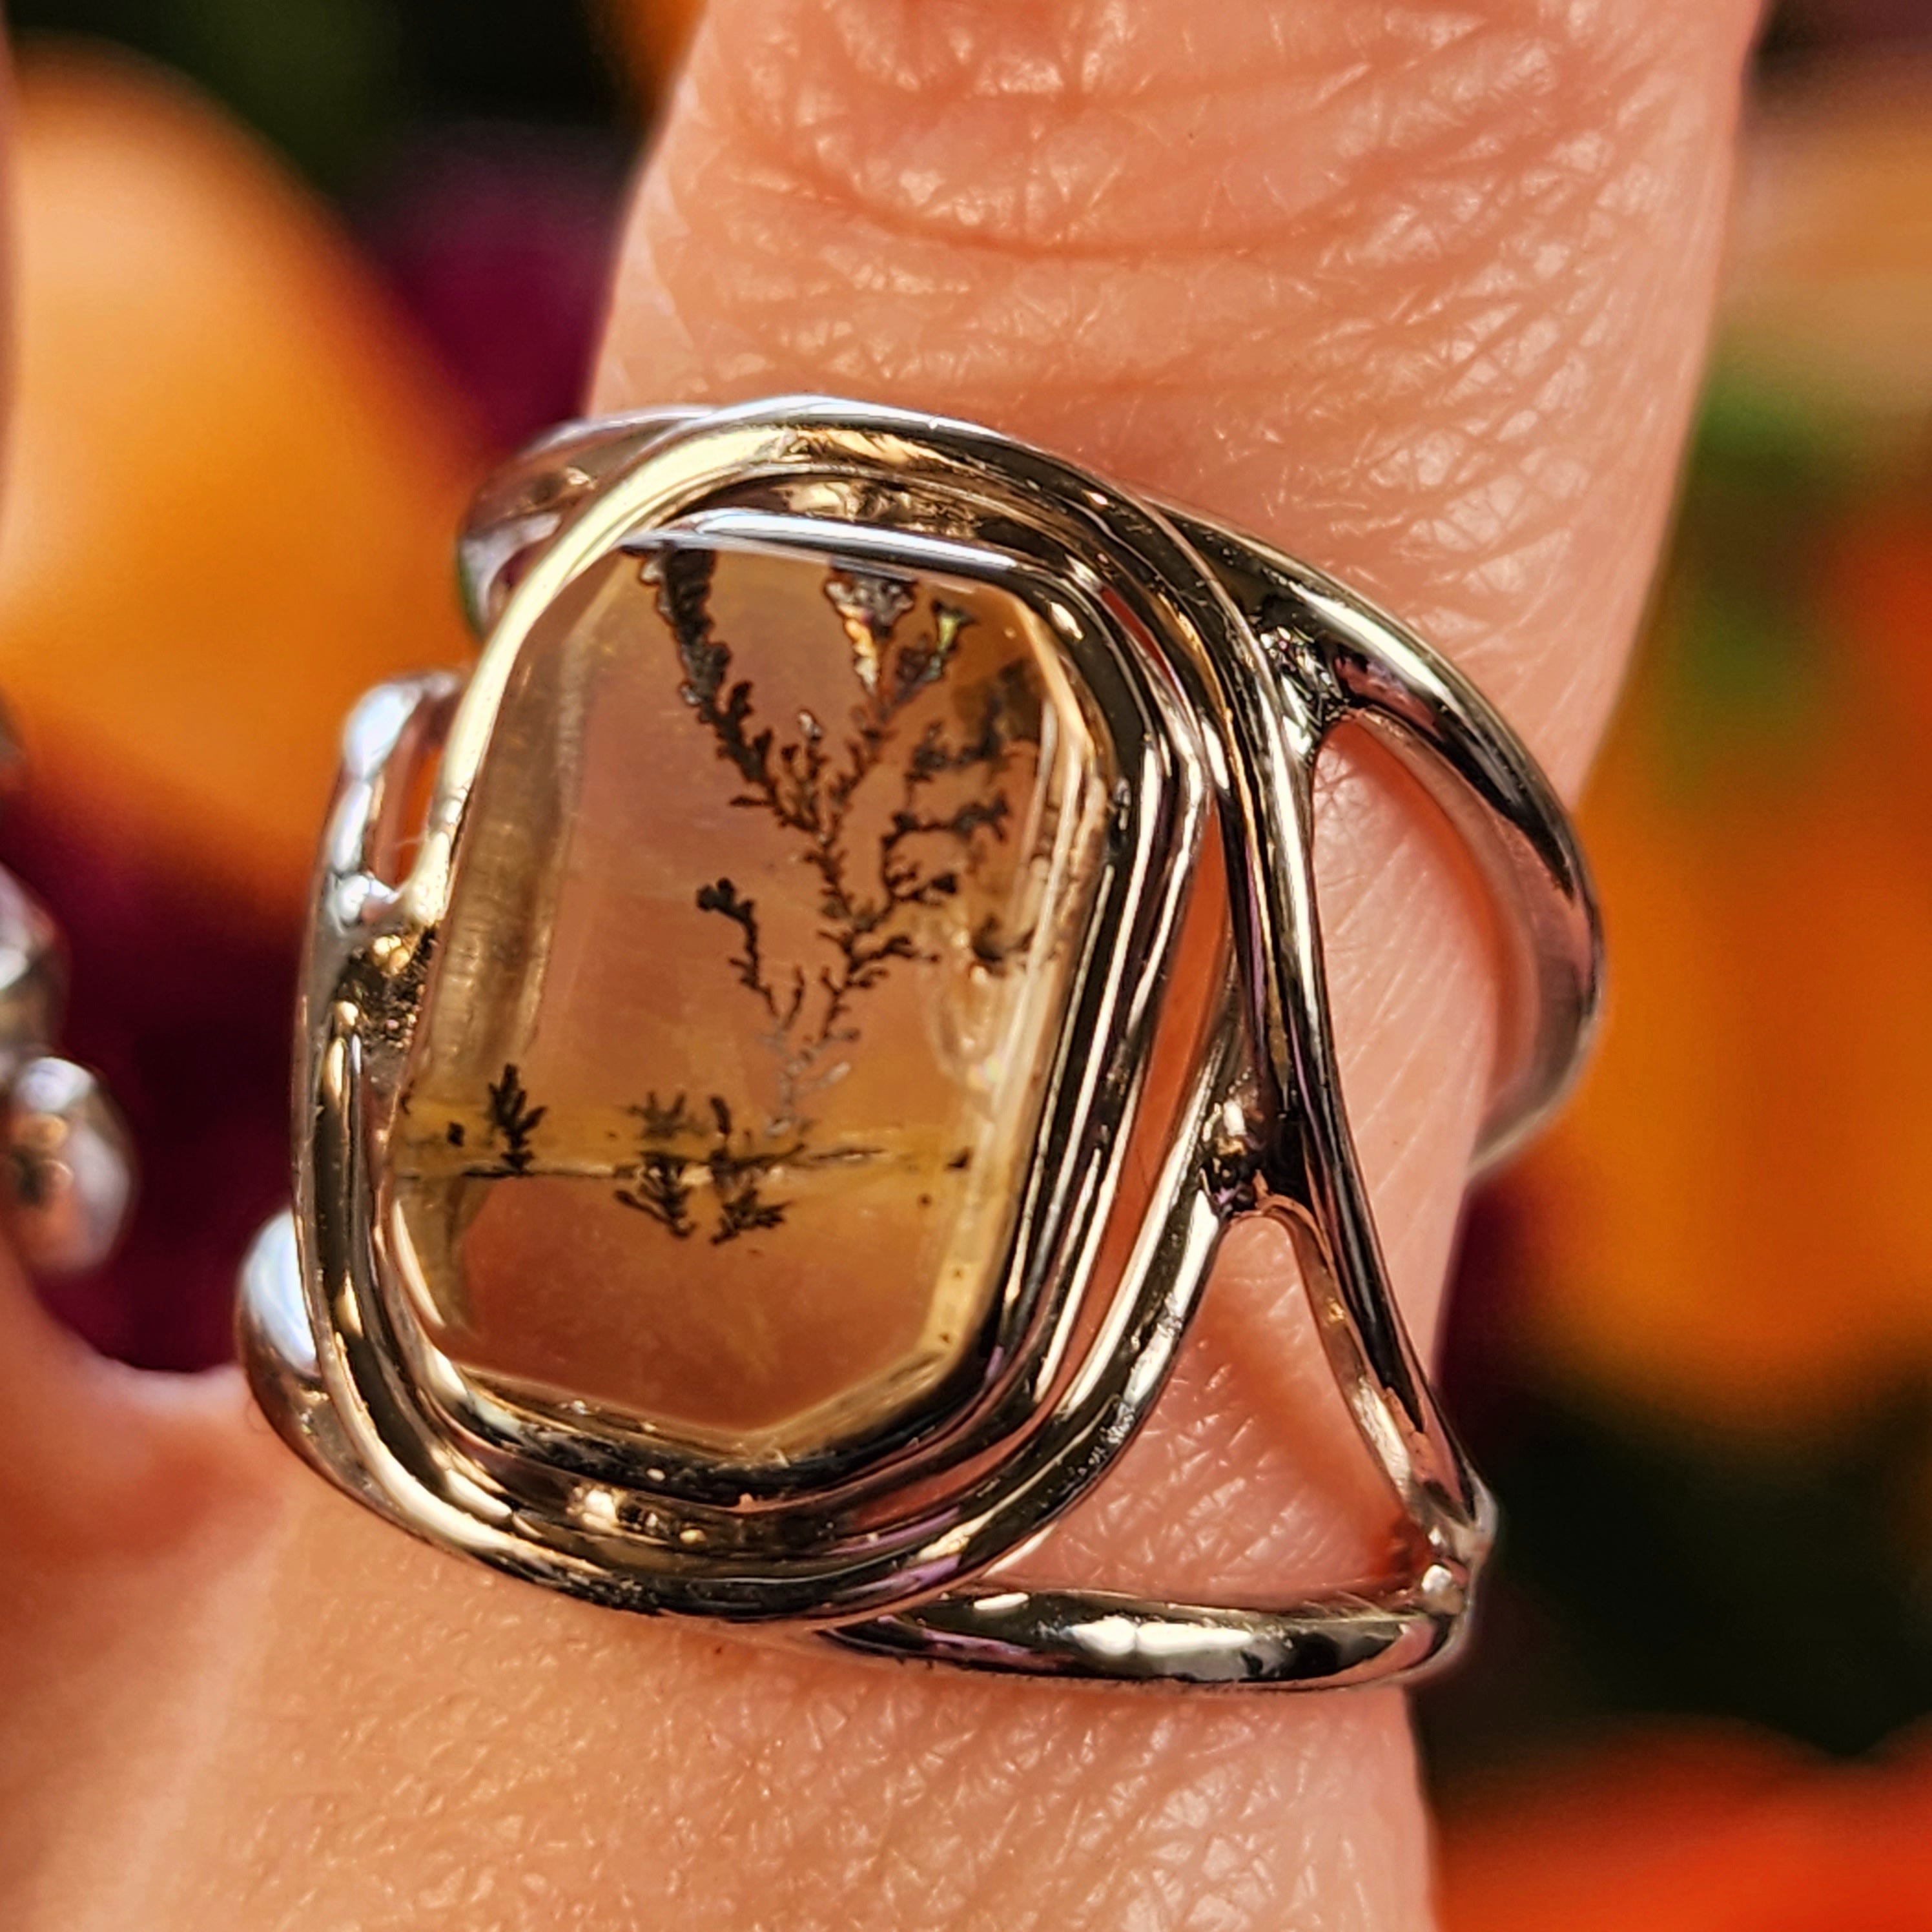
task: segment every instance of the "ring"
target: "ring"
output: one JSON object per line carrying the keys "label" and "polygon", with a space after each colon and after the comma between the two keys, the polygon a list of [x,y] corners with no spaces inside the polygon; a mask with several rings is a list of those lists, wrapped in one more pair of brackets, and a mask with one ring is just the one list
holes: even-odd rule
{"label": "ring", "polygon": [[[9,872],[0,868],[0,1226],[20,1258],[34,1274],[51,1277],[87,1272],[104,1264],[114,1252],[133,1210],[136,1166],[128,1130],[104,1083],[92,1070],[47,1051],[59,1031],[67,994],[66,953],[53,919]],[[18,790],[23,760],[10,721],[0,712],[0,796]]]}
{"label": "ring", "polygon": [[[1548,1114],[1572,1078],[1598,1003],[1600,932],[1583,861],[1563,811],[1528,752],[1466,678],[1352,590],[1268,547],[981,428],[869,405],[800,397],[567,425],[487,484],[458,545],[464,594],[485,643],[474,668],[385,686],[353,714],[321,860],[298,1035],[296,1202],[260,1234],[242,1270],[242,1342],[259,1402],[287,1442],[348,1495],[440,1546],[599,1605],[762,1628],[872,1654],[1036,1675],[1228,1687],[1322,1688],[1412,1676],[1453,1647],[1493,1531],[1493,1507],[1446,1424],[1390,1294],[1338,1081],[1311,866],[1313,774],[1320,748],[1346,722],[1384,742],[1420,779],[1474,857],[1502,914],[1511,989],[1479,1164],[1500,1158]],[[1012,1559],[1106,1474],[1162,1393],[1228,1227],[1253,1215],[1287,1228],[1339,1390],[1402,1515],[1389,1574],[1308,1599],[1240,1606],[1024,1586]]]}

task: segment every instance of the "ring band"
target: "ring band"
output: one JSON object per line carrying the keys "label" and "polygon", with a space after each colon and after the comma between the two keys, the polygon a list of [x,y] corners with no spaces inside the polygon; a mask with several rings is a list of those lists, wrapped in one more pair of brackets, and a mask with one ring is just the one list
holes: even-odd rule
{"label": "ring band", "polygon": [[[92,1070],[50,1051],[61,1030],[67,995],[66,950],[53,918],[9,872],[0,868],[0,1230],[28,1270],[42,1278],[89,1273],[113,1255],[131,1216],[136,1190],[136,1161],[128,1127],[102,1079]],[[0,800],[22,789],[25,760],[10,718],[0,710]]]}
{"label": "ring band", "polygon": [[[242,1344],[259,1401],[286,1442],[346,1492],[415,1534],[512,1574],[608,1606],[778,1628],[861,1652],[997,1671],[1227,1687],[1321,1688],[1412,1676],[1453,1646],[1492,1532],[1492,1507],[1444,1421],[1391,1297],[1338,1082],[1310,862],[1313,770],[1322,744],[1345,722],[1367,729],[1419,778],[1481,867],[1510,946],[1510,1000],[1479,1162],[1499,1158],[1544,1119],[1573,1077],[1598,1005],[1600,940],[1587,873],[1566,816],[1526,748],[1455,668],[1340,584],[1268,547],[978,427],[809,397],[568,425],[512,462],[481,494],[458,549],[465,596],[487,641],[475,668],[383,686],[352,718],[320,868],[298,1044],[297,1202],[260,1237],[242,1273]],[[1105,1475],[1161,1393],[1227,1227],[1261,1214],[1288,1229],[1341,1395],[1402,1510],[1401,1558],[1388,1576],[1276,1606],[1197,1604],[1023,1585],[1007,1562]]]}

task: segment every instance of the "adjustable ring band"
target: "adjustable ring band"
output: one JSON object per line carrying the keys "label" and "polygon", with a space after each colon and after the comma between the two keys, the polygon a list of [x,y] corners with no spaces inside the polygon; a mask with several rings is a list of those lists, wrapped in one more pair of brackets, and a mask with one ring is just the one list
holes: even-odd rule
{"label": "adjustable ring band", "polygon": [[[566,426],[486,485],[459,545],[464,592],[486,644],[475,669],[385,686],[353,716],[322,862],[298,1036],[297,1198],[244,1268],[242,1333],[257,1398],[288,1442],[342,1489],[407,1529],[506,1571],[610,1606],[778,1628],[872,1654],[1033,1674],[1226,1686],[1326,1687],[1412,1675],[1452,1646],[1492,1534],[1492,1505],[1445,1424],[1390,1294],[1337,1080],[1310,861],[1313,772],[1322,746],[1345,722],[1366,728],[1420,778],[1483,868],[1513,953],[1499,1070],[1478,1158],[1497,1159],[1548,1114],[1573,1076],[1598,1003],[1600,939],[1587,874],[1564,814],[1525,748],[1455,668],[1341,584],[1268,547],[974,426],[847,402],[797,398]],[[1024,1587],[1010,1559],[1105,1476],[1160,1395],[1228,1226],[1260,1214],[1288,1230],[1340,1394],[1402,1513],[1390,1574],[1312,1599],[1245,1607]]]}

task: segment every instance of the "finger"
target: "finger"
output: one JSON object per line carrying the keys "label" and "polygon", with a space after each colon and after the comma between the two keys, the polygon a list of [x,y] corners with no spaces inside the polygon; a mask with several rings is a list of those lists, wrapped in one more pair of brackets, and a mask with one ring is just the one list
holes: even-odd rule
{"label": "finger", "polygon": [[[342,708],[371,679],[464,643],[437,551],[477,460],[457,413],[313,208],[212,106],[153,70],[72,47],[31,59],[5,100],[10,248],[0,252],[18,339],[0,577],[0,692],[26,746],[28,881],[61,913],[88,901],[98,927],[146,948],[136,960],[76,943],[80,1016],[99,1028],[103,982],[143,982],[136,992],[156,1130],[146,1143],[148,1233],[249,1210],[249,1135],[225,1108],[254,1000],[278,991],[241,983],[284,946],[278,912],[300,904]],[[145,1375],[100,1356],[53,1316],[12,1252],[0,1252],[0,1925],[63,1928],[147,1920],[143,1875],[115,1834],[152,1807],[183,1750],[178,1726],[208,1708],[240,1646],[226,1564],[256,1546],[294,1473],[231,1366],[196,1376]],[[199,1036],[214,1047],[200,1093],[224,1117],[212,1132],[181,1085],[180,1034],[217,1012]],[[89,1293],[192,1280],[176,1245],[152,1271],[126,1266]],[[323,532],[320,564],[290,574],[291,532]],[[123,1868],[128,1888],[102,1919],[97,1887]],[[92,1843],[89,1816],[113,1822]]]}
{"label": "finger", "polygon": [[[279,958],[303,896],[342,711],[374,679],[464,647],[438,550],[477,458],[457,411],[315,208],[208,104],[160,73],[70,47],[30,58],[7,104],[13,208],[5,269],[19,262],[17,380],[0,572],[0,694],[26,748],[27,841],[41,848],[22,874],[54,907],[91,914],[97,944],[76,945],[84,1019],[121,994],[136,1120],[152,1102],[147,1195],[132,1248],[97,1295],[116,1306],[194,1280],[178,1251],[201,1223],[261,1214],[274,1196],[276,1148],[260,1164],[227,1107],[256,1002],[279,1003],[280,988],[236,984]],[[18,1270],[0,1268],[0,1538],[10,1549],[124,1546],[187,1522],[232,1459],[244,1402],[237,1377],[142,1378],[97,1358],[50,1319]],[[327,530],[327,556],[291,595],[288,544],[294,530]],[[178,1036],[194,1030],[223,1041],[205,1075],[183,1073]],[[236,1198],[211,1204],[211,1180]],[[224,1116],[212,1132],[196,1106]]]}
{"label": "finger", "polygon": [[1119,12],[1075,4],[826,8],[795,0],[766,9],[715,8],[634,218],[595,392],[597,404],[753,397],[799,383],[985,420],[1306,550],[1389,604],[1478,675],[1556,773],[1573,783],[1600,728],[1669,501],[1684,412],[1702,353],[1748,5],[1610,6],[1568,28],[1558,8],[1492,3],[1466,16],[1431,8],[1370,26],[1344,6],[1226,8],[1213,23],[1182,19],[1175,0]]}
{"label": "finger", "polygon": [[[1238,521],[1351,578],[1462,658],[1567,784],[1576,782],[1613,689],[1664,514],[1710,292],[1747,8],[1701,0],[1368,12],[1340,0],[1264,7],[728,0],[710,14],[631,225],[597,395],[604,405],[818,387],[973,416]],[[260,1565],[260,1628],[274,1634],[178,1794],[163,1924],[239,1909],[248,1923],[581,1924],[1411,1927],[1426,1918],[1425,1838],[1399,1700],[1387,1695],[1206,1703],[894,1674],[599,1616],[419,1550],[316,1487]],[[1130,1460],[1040,1562],[1219,1592],[1342,1579],[1359,1569],[1381,1521],[1268,1244],[1254,1238],[1229,1253],[1181,1378]],[[1478,919],[1429,826],[1377,770],[1341,766],[1324,796],[1319,866],[1350,1102],[1400,1292],[1424,1322],[1438,1286],[1484,1081],[1496,987]]]}
{"label": "finger", "polygon": [[[210,1384],[188,1390],[166,1379],[140,1376],[93,1353],[52,1317],[39,1301],[11,1242],[0,1234],[0,1529],[8,1556],[7,1604],[0,1611],[0,1645],[11,1654],[26,1628],[18,1588],[26,1571],[70,1556],[100,1520],[124,1522],[132,1549],[165,1539],[226,1482],[244,1394],[232,1375],[218,1394]],[[0,169],[11,182],[16,170],[16,117],[10,62],[0,46],[0,76],[7,92],[0,128]],[[0,920],[8,976],[27,977],[34,941],[9,910]],[[14,430],[14,371],[10,362],[0,373],[0,422]],[[0,252],[0,308],[14,314],[14,265],[10,252]],[[16,1038],[4,1042],[10,1056],[47,1042]],[[4,736],[10,768],[14,713],[10,706]]]}

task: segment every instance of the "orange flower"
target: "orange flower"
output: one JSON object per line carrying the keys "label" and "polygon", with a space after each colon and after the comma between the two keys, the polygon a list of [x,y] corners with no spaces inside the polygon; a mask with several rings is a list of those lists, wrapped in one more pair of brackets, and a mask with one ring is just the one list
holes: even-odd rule
{"label": "orange flower", "polygon": [[199,98],[146,68],[67,54],[26,64],[18,114],[19,360],[10,482],[0,532],[0,682],[31,754],[34,794],[111,837],[132,868],[188,862],[226,887],[239,907],[292,922],[302,902],[343,713],[363,688],[401,667],[453,657],[465,648],[450,584],[450,534],[481,460],[454,399],[403,332],[328,220],[265,154]]}
{"label": "orange flower", "polygon": [[1532,1776],[1510,1780],[1444,1825],[1439,1863],[1444,1932],[1932,1932],[1932,1741],[1921,1740],[1874,1766],[1820,1765],[1779,1742],[1748,1733],[1685,1729],[1642,1735],[1570,1762],[1539,1765]]}
{"label": "orange flower", "polygon": [[1782,1421],[1826,1414],[1932,1357],[1932,830],[1924,776],[1929,751],[1885,757],[1892,693],[1842,666],[1816,740],[1770,741],[1683,788],[1659,765],[1647,736],[1663,707],[1642,700],[1594,790],[1583,824],[1604,892],[1613,964],[1610,1018],[1600,1055],[1573,1110],[1512,1183],[1529,1209],[1535,1336],[1543,1349],[1588,1382],[1706,1420]]}
{"label": "orange flower", "polygon": [[1932,374],[1924,316],[1932,278],[1925,230],[1898,217],[1932,195],[1932,125],[1922,77],[1885,72],[1768,113],[1742,199],[1739,271],[1723,368],[1749,408],[1720,407],[1692,482],[1654,644],[1582,816],[1604,898],[1612,961],[1609,1019],[1599,1058],[1574,1108],[1511,1183],[1527,1210],[1534,1335],[1549,1364],[1597,1392],[1728,1425],[1773,1427],[1827,1420],[1877,1386],[1932,1372],[1932,532],[1922,484]]}

